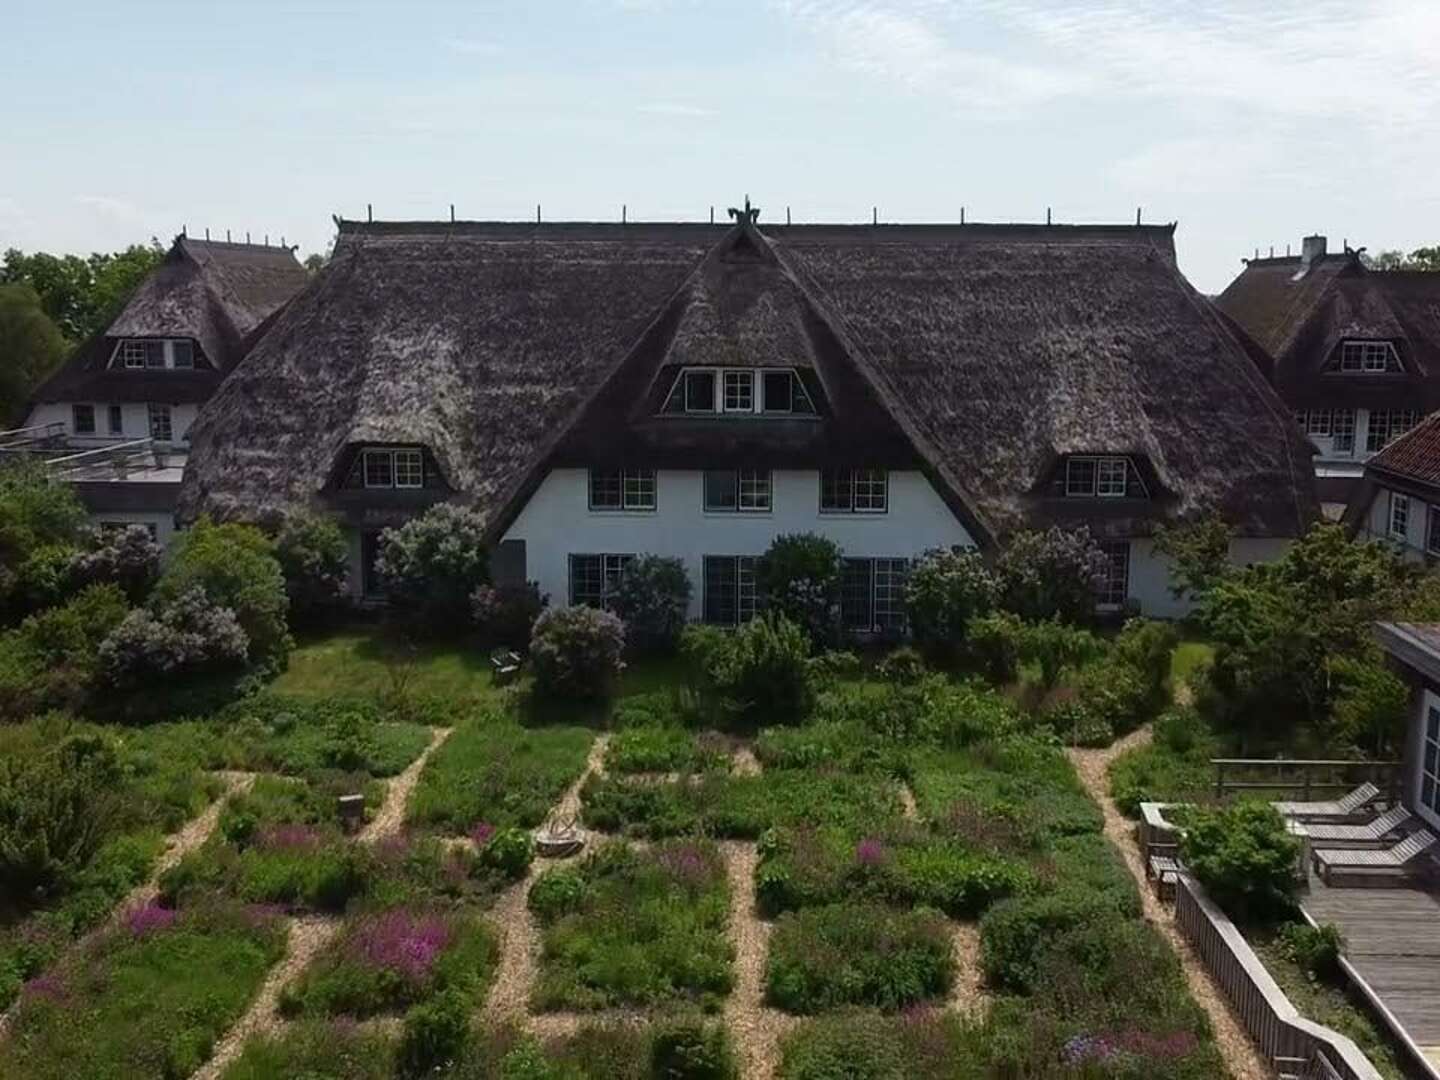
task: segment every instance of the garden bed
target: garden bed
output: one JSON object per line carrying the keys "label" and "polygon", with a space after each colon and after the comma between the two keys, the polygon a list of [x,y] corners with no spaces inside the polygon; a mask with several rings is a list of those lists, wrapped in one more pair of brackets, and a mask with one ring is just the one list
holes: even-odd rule
{"label": "garden bed", "polygon": [[642,852],[622,842],[606,844],[577,865],[551,869],[542,874],[530,891],[529,906],[542,928],[540,964],[530,1004],[537,1010],[593,1010],[619,1006],[653,1006],[716,1001],[731,990],[733,950],[726,933],[730,900],[723,855],[712,843],[692,841],[667,843]]}

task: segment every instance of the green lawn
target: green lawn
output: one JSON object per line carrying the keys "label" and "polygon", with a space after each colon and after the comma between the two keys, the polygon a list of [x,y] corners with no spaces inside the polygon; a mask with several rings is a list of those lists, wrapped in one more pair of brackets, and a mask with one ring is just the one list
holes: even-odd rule
{"label": "green lawn", "polygon": [[497,697],[492,680],[488,653],[466,645],[429,643],[401,644],[388,638],[376,627],[354,627],[300,643],[292,653],[287,670],[271,685],[275,693],[319,697],[365,697],[392,693],[398,680],[408,677],[408,690],[418,696],[440,696],[459,704],[487,704]]}
{"label": "green lawn", "polygon": [[1172,655],[1171,672],[1171,686],[1177,689],[1185,685],[1193,672],[1213,657],[1214,649],[1209,643],[1197,640],[1185,640],[1179,644]]}

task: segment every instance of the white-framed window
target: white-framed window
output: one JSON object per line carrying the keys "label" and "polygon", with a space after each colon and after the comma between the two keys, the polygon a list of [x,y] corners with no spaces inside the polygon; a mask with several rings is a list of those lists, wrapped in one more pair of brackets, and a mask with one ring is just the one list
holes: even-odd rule
{"label": "white-framed window", "polygon": [[653,511],[656,507],[656,473],[654,469],[603,470],[591,469],[589,476],[589,506],[590,510],[627,511]]}
{"label": "white-framed window", "polygon": [[158,442],[170,442],[173,438],[173,431],[171,407],[167,404],[150,403],[148,407],[148,421],[150,437]]}
{"label": "white-framed window", "polygon": [[1107,556],[1107,570],[1097,590],[1097,606],[1104,609],[1118,609],[1126,604],[1128,597],[1128,584],[1130,561],[1130,543],[1128,540],[1102,541],[1099,545]]}
{"label": "white-framed window", "polygon": [[754,385],[755,373],[750,370],[727,370],[722,373],[723,385],[723,411],[730,412],[750,413],[754,411]]}
{"label": "white-framed window", "polygon": [[1116,456],[1079,456],[1066,459],[1064,491],[1067,497],[1099,497],[1108,498],[1125,497],[1129,492],[1129,462],[1127,458]]}
{"label": "white-framed window", "polygon": [[423,455],[419,449],[399,449],[394,452],[394,487],[399,488],[422,488],[424,483],[423,468]]}
{"label": "white-framed window", "polygon": [[120,359],[124,367],[128,369],[137,369],[147,367],[147,342],[139,339],[126,339],[121,341],[120,350]]}
{"label": "white-framed window", "polygon": [[908,572],[908,560],[889,558],[845,558],[842,563],[841,586],[841,621],[847,630],[866,632],[903,629],[905,619],[903,599],[904,580]]}
{"label": "white-framed window", "polygon": [[1335,452],[1352,452],[1355,444],[1355,436],[1356,414],[1354,409],[1334,409],[1332,413],[1332,447]]}
{"label": "white-framed window", "polygon": [[1344,341],[1341,346],[1340,371],[1350,373],[1371,373],[1396,372],[1401,370],[1393,345],[1384,341]]}
{"label": "white-framed window", "polygon": [[194,351],[193,342],[187,339],[175,339],[171,343],[172,368],[179,370],[189,370],[194,368]]}
{"label": "white-framed window", "polygon": [[1418,422],[1418,413],[1414,410],[1398,409],[1394,410],[1373,410],[1369,413],[1366,446],[1368,452],[1377,452],[1382,449],[1391,441],[1406,432]]}
{"label": "white-framed window", "polygon": [[94,405],[89,404],[72,404],[72,425],[73,433],[77,435],[85,435],[94,434],[96,429]]}
{"label": "white-framed window", "polygon": [[703,581],[702,613],[704,622],[724,626],[737,626],[755,617],[757,608],[755,572],[755,556],[716,556],[706,555],[702,559]]}
{"label": "white-framed window", "polygon": [[767,470],[705,470],[703,477],[704,510],[708,512],[766,512],[772,509],[772,488],[771,473]]}
{"label": "white-framed window", "polygon": [[1410,498],[1406,495],[1392,491],[1389,496],[1388,535],[1392,538],[1403,542],[1407,542],[1410,506]]}
{"label": "white-framed window", "polygon": [[888,508],[888,473],[886,469],[862,468],[843,470],[822,470],[820,477],[820,509],[822,513],[885,513]]}
{"label": "white-framed window", "polygon": [[1433,827],[1440,827],[1440,698],[1427,689],[1423,696],[1424,714],[1419,759],[1417,763],[1417,780],[1416,789],[1420,813]]}
{"label": "white-framed window", "polygon": [[110,434],[115,435],[119,435],[123,434],[123,413],[122,406],[115,404],[108,405],[108,429]]}
{"label": "white-framed window", "polygon": [[1428,506],[1427,514],[1426,551],[1431,555],[1440,556],[1440,507]]}
{"label": "white-framed window", "polygon": [[392,451],[380,449],[368,449],[362,452],[362,466],[364,486],[368,488],[392,488],[394,484],[394,456]]}
{"label": "white-framed window", "polygon": [[634,554],[572,554],[569,558],[570,580],[569,585],[570,605],[575,606],[584,605],[608,610],[611,605],[614,591],[628,563],[634,558]]}

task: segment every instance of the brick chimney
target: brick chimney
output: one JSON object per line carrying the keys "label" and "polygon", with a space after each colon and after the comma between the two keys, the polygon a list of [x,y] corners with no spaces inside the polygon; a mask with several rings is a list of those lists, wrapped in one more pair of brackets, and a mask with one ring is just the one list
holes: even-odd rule
{"label": "brick chimney", "polygon": [[1303,238],[1302,245],[1301,262],[1302,268],[1307,269],[1316,261],[1324,258],[1327,250],[1327,238],[1323,235],[1311,235]]}

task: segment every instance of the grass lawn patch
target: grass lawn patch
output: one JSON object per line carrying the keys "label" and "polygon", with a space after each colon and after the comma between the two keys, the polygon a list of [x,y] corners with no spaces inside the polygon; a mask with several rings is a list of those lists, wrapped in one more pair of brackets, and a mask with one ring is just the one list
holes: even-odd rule
{"label": "grass lawn patch", "polygon": [[493,684],[488,651],[467,644],[399,641],[373,626],[356,626],[300,642],[292,652],[286,670],[271,686],[279,694],[318,699],[353,698],[381,699],[396,693],[398,679],[403,691],[416,697],[449,701],[458,709],[476,709],[496,702],[499,693]]}
{"label": "grass lawn patch", "polygon": [[899,818],[900,806],[897,784],[882,776],[845,774],[832,769],[802,770],[773,770],[757,776],[737,776],[715,773],[681,776],[676,783],[657,784],[616,777],[590,777],[582,791],[585,824],[600,830],[653,838],[698,834],[747,839],[756,839],[769,827],[806,823],[859,824]]}
{"label": "grass lawn patch", "polygon": [[876,904],[842,903],[784,914],[776,923],[766,967],[766,998],[769,1003],[792,1013],[813,1013],[847,1005],[868,1005],[890,1010],[943,997],[955,980],[955,965],[949,923],[935,913],[898,911]]}
{"label": "grass lawn patch", "polygon": [[541,824],[553,803],[582,775],[595,733],[584,727],[529,728],[491,714],[460,726],[428,761],[410,801],[406,820],[412,825],[454,834],[468,833],[479,824],[532,828]]}
{"label": "grass lawn patch", "polygon": [[90,949],[25,987],[9,1038],[0,1047],[0,1074],[12,1080],[72,1080],[81,1076],[172,1079],[187,1077],[208,1058],[218,1037],[239,1017],[284,949],[284,929],[276,919],[260,912],[227,905],[175,912],[153,907],[139,909]]}
{"label": "grass lawn patch", "polygon": [[731,753],[731,742],[722,734],[710,732],[697,732],[675,725],[645,725],[628,727],[614,734],[607,747],[605,765],[607,771],[615,774],[703,772],[713,770],[728,771]]}
{"label": "grass lawn patch", "polygon": [[731,990],[733,950],[726,936],[729,900],[725,864],[719,849],[707,842],[673,842],[642,853],[622,842],[606,844],[575,867],[561,867],[545,872],[531,889],[530,907],[543,928],[541,961],[531,1004],[542,1011],[701,1002],[707,1006]]}
{"label": "grass lawn patch", "polygon": [[978,810],[983,816],[1018,826],[1038,847],[1054,837],[1100,832],[1104,821],[1099,809],[1086,794],[1068,760],[1059,749],[1028,738],[1012,737],[979,743],[963,750],[918,750],[912,757],[912,786],[921,815],[936,822],[952,817],[957,808]]}
{"label": "grass lawn patch", "polygon": [[767,830],[760,843],[760,862],[756,874],[757,902],[768,915],[862,897],[895,905],[931,907],[957,918],[974,918],[999,899],[1031,889],[1036,877],[1023,860],[999,853],[977,850],[958,838],[913,822],[877,822],[869,828],[794,826]]}
{"label": "grass lawn patch", "polygon": [[1171,664],[1171,685],[1173,691],[1186,685],[1189,679],[1198,669],[1212,660],[1214,655],[1214,647],[1207,642],[1196,640],[1187,640],[1181,642],[1173,652]]}
{"label": "grass lawn patch", "polygon": [[391,1080],[395,1073],[395,1047],[393,1039],[381,1034],[361,1032],[348,1025],[318,1022],[300,1022],[289,1027],[279,1035],[252,1037],[245,1045],[240,1055],[223,1073],[223,1080],[279,1080],[283,1078],[303,1078],[307,1080]]}
{"label": "grass lawn patch", "polygon": [[354,916],[338,937],[282,994],[279,1005],[284,1016],[365,1018],[382,1014],[396,1014],[441,992],[454,992],[473,1005],[482,999],[494,976],[500,950],[495,935],[476,914],[418,909],[396,908]]}

